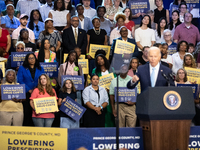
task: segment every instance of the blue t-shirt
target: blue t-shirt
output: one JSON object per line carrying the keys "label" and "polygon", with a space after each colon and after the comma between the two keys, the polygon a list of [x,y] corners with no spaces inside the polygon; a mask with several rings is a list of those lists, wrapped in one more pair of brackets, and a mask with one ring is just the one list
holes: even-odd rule
{"label": "blue t-shirt", "polygon": [[172,42],[172,44],[168,46],[168,55],[172,55],[177,52],[177,43]]}
{"label": "blue t-shirt", "polygon": [[34,27],[33,31],[35,35],[35,39],[38,39],[39,37],[40,32],[44,30],[44,23],[40,21],[39,21],[37,25],[38,25],[38,32],[37,29],[36,25],[34,22]]}
{"label": "blue t-shirt", "polygon": [[172,17],[172,13],[174,10],[178,10],[179,9],[179,5],[174,5],[173,2],[172,2],[169,7],[169,13],[170,19]]}
{"label": "blue t-shirt", "polygon": [[15,28],[13,29],[19,28],[17,27],[21,24],[20,23],[19,19],[14,16],[13,17],[11,20],[10,18],[7,14],[6,16],[2,16],[1,19],[1,24],[5,24],[6,28]]}

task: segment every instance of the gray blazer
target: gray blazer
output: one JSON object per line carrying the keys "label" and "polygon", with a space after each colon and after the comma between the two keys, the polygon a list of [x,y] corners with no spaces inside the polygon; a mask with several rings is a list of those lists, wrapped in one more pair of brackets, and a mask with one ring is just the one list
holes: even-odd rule
{"label": "gray blazer", "polygon": [[[93,28],[92,21],[91,22],[90,18],[86,17],[84,17],[84,28],[83,28],[87,33],[88,30]],[[79,26],[78,27],[82,29],[81,27],[81,23],[79,20]]]}

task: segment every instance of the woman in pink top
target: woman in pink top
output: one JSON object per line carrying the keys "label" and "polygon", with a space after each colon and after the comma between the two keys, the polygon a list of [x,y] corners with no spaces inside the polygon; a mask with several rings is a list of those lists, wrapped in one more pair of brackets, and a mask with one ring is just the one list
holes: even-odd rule
{"label": "woman in pink top", "polygon": [[73,50],[71,51],[70,51],[66,60],[65,63],[61,64],[59,68],[58,79],[58,81],[60,85],[62,84],[61,81],[61,77],[64,75],[83,75],[82,71],[82,67],[79,65],[78,64],[78,57],[77,53]]}
{"label": "woman in pink top", "polygon": [[49,77],[45,74],[41,74],[43,75],[40,75],[38,83],[38,87],[34,89],[34,90],[31,95],[30,100],[30,104],[33,110],[32,111],[32,119],[34,123],[35,126],[42,127],[51,127],[52,124],[54,120],[54,116],[55,117],[53,112],[51,113],[36,114],[34,104],[33,99],[40,98],[52,97],[56,97],[56,99],[58,99],[55,91],[52,87],[50,81]]}
{"label": "woman in pink top", "polygon": [[129,66],[129,70],[127,75],[131,76],[132,78],[133,76],[136,72],[139,65],[139,59],[135,57],[133,57],[130,62]]}

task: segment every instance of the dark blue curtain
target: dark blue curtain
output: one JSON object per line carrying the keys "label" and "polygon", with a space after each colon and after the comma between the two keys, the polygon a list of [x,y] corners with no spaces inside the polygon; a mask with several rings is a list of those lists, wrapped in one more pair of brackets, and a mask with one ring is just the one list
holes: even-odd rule
{"label": "dark blue curtain", "polygon": [[172,1],[173,3],[173,0],[163,0],[163,4],[165,9],[169,9],[169,6]]}

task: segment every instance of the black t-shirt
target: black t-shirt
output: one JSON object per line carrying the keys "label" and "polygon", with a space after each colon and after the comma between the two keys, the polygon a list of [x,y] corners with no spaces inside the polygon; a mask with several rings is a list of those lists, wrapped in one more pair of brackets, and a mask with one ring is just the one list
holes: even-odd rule
{"label": "black t-shirt", "polygon": [[[69,94],[66,92],[64,92],[60,91],[58,97],[58,98],[62,98],[63,99],[67,97],[67,96],[74,100],[78,98],[77,97],[76,92],[72,92]],[[60,112],[60,116],[63,117],[68,117],[66,114],[61,111]]]}
{"label": "black t-shirt", "polygon": [[166,9],[163,8],[160,12],[158,9],[155,9],[154,12],[154,22],[157,23],[159,22],[160,18],[164,17],[165,19],[166,17]]}
{"label": "black t-shirt", "polygon": [[104,45],[105,37],[106,34],[107,36],[107,32],[103,29],[100,29],[100,33],[98,36],[95,32],[94,29],[89,29],[91,30],[88,30],[87,34],[90,35],[90,44],[93,44]]}
{"label": "black t-shirt", "polygon": [[35,52],[36,50],[36,45],[34,43],[30,42],[29,43],[25,43],[25,50],[23,51],[28,52]]}

